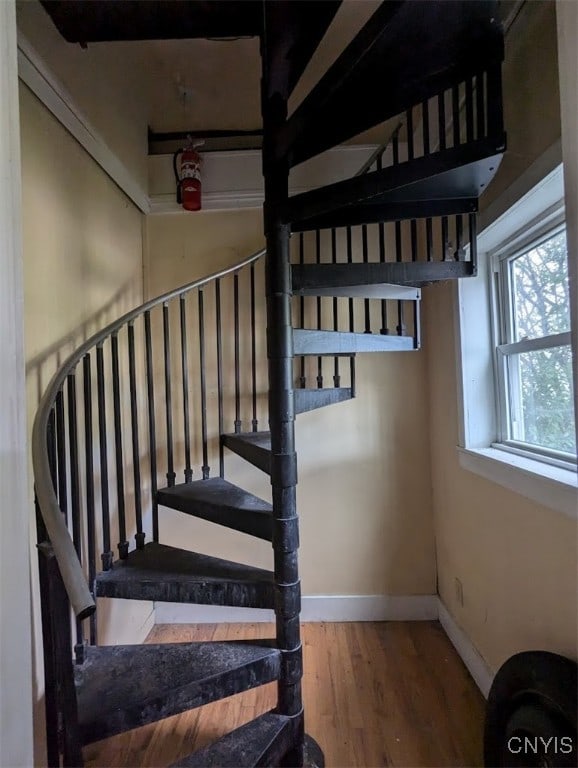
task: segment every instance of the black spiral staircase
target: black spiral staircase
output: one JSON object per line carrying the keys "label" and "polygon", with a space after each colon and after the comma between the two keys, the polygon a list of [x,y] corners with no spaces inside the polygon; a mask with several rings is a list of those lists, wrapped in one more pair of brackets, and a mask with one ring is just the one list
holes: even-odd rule
{"label": "black spiral staircase", "polygon": [[[183,766],[257,766],[322,764],[322,753],[305,734],[301,689],[302,672],[294,416],[355,397],[355,355],[364,352],[403,352],[420,348],[419,301],[421,288],[433,282],[475,275],[477,200],[493,176],[504,150],[500,70],[504,46],[495,1],[479,0],[384,2],[293,114],[287,118],[287,100],[338,8],[340,2],[45,2],[43,3],[64,36],[72,42],[251,34],[261,36],[266,251],[222,272],[148,302],[89,339],[60,368],[45,392],[34,425],[33,440],[44,651],[49,765],[81,766],[83,745],[273,681],[278,681],[278,706],[175,765]],[[116,598],[275,609],[277,634],[270,641],[218,642],[99,646],[95,598]],[[270,571],[162,544],[163,506],[273,543],[273,563]],[[392,134],[354,178],[290,197],[287,192],[290,168],[386,120]],[[234,452],[271,478],[271,504],[225,480],[225,451]]]}

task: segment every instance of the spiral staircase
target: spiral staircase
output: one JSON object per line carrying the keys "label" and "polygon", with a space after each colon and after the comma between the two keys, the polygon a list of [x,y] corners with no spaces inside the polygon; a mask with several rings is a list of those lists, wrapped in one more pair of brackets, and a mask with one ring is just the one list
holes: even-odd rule
{"label": "spiral staircase", "polygon": [[[249,34],[261,36],[266,250],[229,269],[190,284],[140,306],[81,345],[58,370],[43,397],[32,429],[46,689],[48,765],[81,766],[84,745],[277,680],[277,707],[175,764],[179,766],[294,766],[323,764],[322,750],[305,734],[301,687],[302,668],[294,423],[296,415],[355,397],[355,355],[366,352],[401,353],[420,348],[419,301],[422,287],[437,281],[473,276],[476,272],[476,214],[479,196],[492,178],[505,148],[501,96],[502,33],[493,1],[384,2],[291,116],[287,116],[287,100],[337,10],[340,2],[90,2],[43,3],[64,36],[72,42]],[[275,610],[277,631],[271,640],[99,646],[96,598],[178,602]],[[273,543],[271,571],[163,544],[161,533],[165,507]],[[353,178],[289,197],[289,169],[386,120],[392,134]],[[271,478],[271,504],[226,480],[226,460],[232,452]]]}

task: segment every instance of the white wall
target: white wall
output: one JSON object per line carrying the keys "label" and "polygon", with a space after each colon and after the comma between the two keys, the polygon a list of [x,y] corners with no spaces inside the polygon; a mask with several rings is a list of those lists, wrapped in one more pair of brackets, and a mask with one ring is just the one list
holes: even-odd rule
{"label": "white wall", "polygon": [[33,764],[32,729],[32,680],[28,532],[29,511],[26,486],[26,423],[24,373],[22,254],[20,211],[19,120],[17,83],[15,6],[12,0],[0,2],[0,181],[0,337],[0,358],[3,362],[3,372],[0,378],[0,487],[3,495],[0,518],[0,765],[25,768]]}

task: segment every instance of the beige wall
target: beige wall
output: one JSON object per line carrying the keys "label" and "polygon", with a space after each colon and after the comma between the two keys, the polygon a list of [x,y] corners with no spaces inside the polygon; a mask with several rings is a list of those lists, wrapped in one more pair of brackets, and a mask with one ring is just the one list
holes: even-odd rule
{"label": "beige wall", "polygon": [[142,51],[132,43],[91,44],[85,50],[77,44],[67,43],[57,30],[49,16],[37,0],[17,0],[17,19],[19,31],[33,47],[50,72],[64,87],[71,96],[75,106],[86,118],[112,152],[116,155],[143,191],[147,190],[147,140],[148,102],[146,89],[147,71],[142,59]]}
{"label": "beige wall", "polygon": [[560,138],[560,103],[558,79],[556,13],[556,4],[550,0],[534,0],[526,5],[508,33],[506,41],[506,55],[503,68],[504,108],[504,122],[507,135],[507,150],[495,178],[480,200],[481,210],[485,209],[495,200],[539,157]]}
{"label": "beige wall", "polygon": [[[441,285],[425,290],[424,333],[429,375],[432,478],[439,593],[444,603],[494,672],[507,657],[522,649],[541,648],[577,657],[577,522],[460,468],[458,460],[458,426],[453,299],[455,286]],[[508,151],[498,175],[487,193],[492,200],[560,136],[556,54],[555,3],[531,3],[531,16],[525,23],[527,37],[521,43],[508,38],[504,80],[504,93]],[[457,600],[455,578],[463,584],[463,606]]]}
{"label": "beige wall", "polygon": [[[358,395],[356,400],[297,417],[296,437],[299,460],[298,504],[301,523],[301,567],[304,594],[353,595],[394,595],[431,594],[435,592],[435,572],[430,494],[428,423],[425,384],[425,358],[424,353],[359,355],[357,371]],[[261,210],[231,212],[154,216],[147,219],[148,246],[145,261],[145,286],[149,297],[237,262],[263,245]],[[271,567],[271,549],[269,544],[161,509],[161,540],[172,544],[265,567]],[[269,478],[230,453],[226,462],[226,478],[265,498],[270,498]],[[263,354],[258,377],[263,383],[265,370]]]}
{"label": "beige wall", "polygon": [[[20,89],[23,205],[25,340],[28,421],[30,430],[39,397],[57,366],[83,339],[142,300],[142,216],[24,85]],[[117,603],[99,612],[102,642],[133,642],[143,639],[143,626],[153,610],[150,603]],[[40,704],[43,690],[38,596],[35,552],[32,548],[33,589],[32,593],[36,675],[34,679],[38,729],[42,728],[43,716]],[[29,509],[33,512],[32,491],[29,487]],[[35,527],[31,516],[32,547],[34,543]]]}

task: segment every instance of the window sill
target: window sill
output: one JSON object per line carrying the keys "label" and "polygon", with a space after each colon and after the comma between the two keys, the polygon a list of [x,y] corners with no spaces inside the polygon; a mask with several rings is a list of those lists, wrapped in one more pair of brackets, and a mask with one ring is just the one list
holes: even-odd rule
{"label": "window sill", "polygon": [[576,472],[549,465],[536,460],[512,454],[495,448],[469,449],[458,447],[459,461],[461,467],[523,496],[574,519],[578,519],[578,498],[577,489],[578,485]]}

